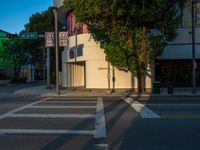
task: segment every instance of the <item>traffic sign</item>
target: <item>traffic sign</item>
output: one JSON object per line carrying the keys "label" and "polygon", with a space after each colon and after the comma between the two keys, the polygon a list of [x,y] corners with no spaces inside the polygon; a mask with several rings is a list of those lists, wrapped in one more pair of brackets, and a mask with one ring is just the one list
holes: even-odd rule
{"label": "traffic sign", "polygon": [[54,47],[54,32],[45,32],[45,47]]}
{"label": "traffic sign", "polygon": [[19,38],[22,39],[37,39],[37,32],[22,32],[19,34]]}
{"label": "traffic sign", "polygon": [[59,32],[59,46],[62,47],[68,46],[68,32]]}

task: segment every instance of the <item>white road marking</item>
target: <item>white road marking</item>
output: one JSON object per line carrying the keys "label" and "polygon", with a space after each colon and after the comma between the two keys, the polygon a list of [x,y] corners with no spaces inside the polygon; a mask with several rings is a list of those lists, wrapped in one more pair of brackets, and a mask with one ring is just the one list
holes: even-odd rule
{"label": "white road marking", "polygon": [[95,118],[95,115],[93,114],[11,114],[8,116],[6,117],[14,117],[29,118]]}
{"label": "white road marking", "polygon": [[38,109],[43,108],[41,109],[48,108],[46,109],[51,108],[59,108],[60,109],[65,108],[78,109],[83,109],[92,108],[96,108],[96,106],[31,106],[27,108],[37,108]]}
{"label": "white road marking", "polygon": [[[13,110],[0,116],[0,119],[15,117],[30,118],[95,118],[95,130],[55,130],[35,129],[0,129],[0,135],[11,134],[76,134],[89,135],[93,135],[95,139],[96,138],[103,138],[107,136],[106,133],[106,128],[104,111],[103,100],[102,98],[98,98],[97,101],[89,101],[91,100],[85,101],[80,101],[82,100],[76,101],[65,101],[57,100],[59,101],[53,100],[54,101],[48,100],[51,98],[46,98],[39,101],[31,103],[22,107]],[[88,108],[96,108],[96,114],[23,114],[15,113],[22,110],[28,108],[71,108],[75,109]],[[38,104],[41,103],[81,103],[79,104],[87,103],[96,104],[96,106],[46,106],[42,106]],[[106,147],[107,150],[107,145],[101,145],[100,143],[99,147]]]}
{"label": "white road marking", "polygon": [[94,97],[81,98],[80,96],[80,98],[74,97],[69,97],[71,98],[67,97],[49,97],[49,99],[52,99],[56,101],[57,100],[66,100],[66,101],[70,100],[74,101],[72,100],[77,101],[75,100],[80,101],[87,101],[88,99],[88,101],[92,100],[96,100],[96,98]]}
{"label": "white road marking", "polygon": [[94,131],[86,130],[52,130],[36,129],[0,129],[0,135],[11,134],[74,134],[89,135],[93,135],[94,133]]}
{"label": "white road marking", "polygon": [[95,132],[94,137],[97,138],[103,138],[107,136],[106,133],[106,128],[105,117],[104,112],[103,99],[100,97],[98,97],[97,102],[96,116],[95,123]]}
{"label": "white road marking", "polygon": [[108,144],[95,144],[95,147],[100,148],[105,148],[103,149],[108,150]]}
{"label": "white road marking", "polygon": [[76,101],[78,100],[72,101],[67,101],[69,100],[63,101],[65,100],[62,101],[58,100],[60,101],[52,100],[48,100],[50,101],[45,101],[42,103],[95,103],[96,105],[96,101]]}
{"label": "white road marking", "polygon": [[20,111],[24,109],[33,105],[35,105],[48,99],[49,98],[45,98],[39,101],[34,102],[19,108],[13,110],[4,114],[0,115],[0,119],[2,119],[13,115],[15,112]]}
{"label": "white road marking", "polygon": [[163,104],[165,103],[160,104],[154,103],[148,103],[150,104],[147,103],[143,105],[152,106],[200,106],[200,104],[175,104],[177,103],[171,104],[167,103]]}
{"label": "white road marking", "polygon": [[148,108],[144,106],[146,105],[144,105],[136,101],[131,98],[126,98],[125,101],[129,104],[130,104],[132,108],[133,108],[139,113],[142,118],[160,118],[160,116]]}

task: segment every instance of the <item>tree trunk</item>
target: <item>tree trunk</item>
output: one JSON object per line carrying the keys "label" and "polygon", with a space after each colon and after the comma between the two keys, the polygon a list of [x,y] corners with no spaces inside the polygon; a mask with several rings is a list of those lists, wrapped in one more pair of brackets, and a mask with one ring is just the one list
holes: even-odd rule
{"label": "tree trunk", "polygon": [[14,75],[13,79],[15,80],[19,78],[19,73],[21,68],[20,64],[19,66],[15,65],[14,68]]}
{"label": "tree trunk", "polygon": [[145,93],[145,78],[144,74],[138,74],[137,77],[138,81],[137,79],[138,83],[138,94]]}
{"label": "tree trunk", "polygon": [[144,25],[142,28],[142,35],[141,48],[141,52],[139,58],[140,56],[139,62],[140,60],[139,64],[140,70],[142,67],[143,71],[140,71],[137,73],[138,83],[138,93],[144,93],[145,91],[145,76],[143,70],[144,72],[145,68],[145,67],[147,63],[147,48],[146,50],[147,46],[146,33],[146,28]]}

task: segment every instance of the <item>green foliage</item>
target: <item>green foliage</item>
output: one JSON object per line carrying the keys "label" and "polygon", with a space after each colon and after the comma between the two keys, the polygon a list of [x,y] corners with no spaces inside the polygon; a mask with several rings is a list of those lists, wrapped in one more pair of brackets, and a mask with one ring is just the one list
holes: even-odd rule
{"label": "green foliage", "polygon": [[[128,65],[131,72],[135,72],[138,74],[142,74],[145,70],[148,63],[152,63],[156,57],[160,55],[168,42],[173,40],[177,36],[177,32],[176,30],[180,22],[179,8],[184,5],[185,1],[183,0],[140,0],[142,1],[134,0],[111,0],[107,1],[103,0],[64,0],[65,7],[71,7],[74,11],[78,22],[82,22],[88,25],[88,27],[92,34],[94,38],[98,41],[104,41],[105,45],[104,46],[105,52],[112,64],[120,68]],[[150,31],[152,28],[156,28],[159,34],[156,34]]]}
{"label": "green foliage", "polygon": [[29,19],[29,23],[25,25],[25,31],[30,32],[38,32],[40,34],[44,34],[44,32],[49,32],[54,31],[54,21],[53,8],[49,8],[49,9],[40,13],[38,13],[38,12],[32,15]]}
{"label": "green foliage", "polygon": [[10,83],[15,84],[19,84],[26,83],[27,82],[27,78],[25,77],[20,77],[22,78],[12,79],[10,82]]}
{"label": "green foliage", "polygon": [[[25,32],[37,32],[39,36],[45,34],[45,32],[50,32],[54,31],[54,19],[53,10],[54,9],[50,8],[49,9],[43,12],[39,13],[38,12],[34,14],[29,18],[29,22],[25,25]],[[36,62],[41,61],[43,58],[43,51],[42,47],[44,47],[44,38],[40,38],[36,40],[24,40],[24,43],[27,49],[28,49],[32,56],[35,63]]]}
{"label": "green foliage", "polygon": [[31,56],[28,52],[22,40],[21,40],[17,38],[13,38],[9,40],[4,40],[3,43],[4,50],[2,59],[14,65],[14,78],[17,79],[22,65],[30,64],[31,62]]}
{"label": "green foliage", "polygon": [[[43,12],[34,14],[29,18],[29,22],[25,25],[25,32],[37,32],[39,36],[40,35],[44,35],[46,31],[47,32],[54,32],[55,28],[54,23],[54,16],[53,9],[51,6],[49,9]],[[44,38],[39,38],[36,40],[24,40],[24,43],[26,47],[31,54],[34,62],[42,62],[43,60],[43,47],[45,46],[45,42]],[[51,67],[53,66],[54,68],[55,64],[55,51],[53,50],[51,50]],[[59,22],[58,25],[59,30],[61,30],[61,25]]]}

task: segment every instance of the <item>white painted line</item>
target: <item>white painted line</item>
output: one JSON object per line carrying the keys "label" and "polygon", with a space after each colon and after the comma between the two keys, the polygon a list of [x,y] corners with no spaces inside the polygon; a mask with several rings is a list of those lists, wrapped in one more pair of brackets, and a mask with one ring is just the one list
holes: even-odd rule
{"label": "white painted line", "polygon": [[12,116],[15,112],[20,111],[24,109],[33,105],[35,105],[39,103],[49,99],[50,98],[45,98],[39,101],[34,102],[19,108],[13,110],[4,114],[0,115],[0,119],[4,119],[4,118]]}
{"label": "white painted line", "polygon": [[79,100],[81,101],[84,100],[82,101],[87,100],[96,100],[96,98],[89,97],[85,98],[81,98],[80,96],[80,98],[74,97],[68,98],[70,97],[59,97],[53,98],[55,97],[49,97],[49,99],[52,99],[56,101],[57,99],[60,100],[64,100],[68,101],[69,100],[76,100],[74,101]]}
{"label": "white painted line", "polygon": [[139,113],[142,118],[160,118],[160,116],[148,108],[144,106],[146,105],[144,105],[136,101],[131,98],[126,98],[125,101],[129,104],[130,104],[132,108],[133,108]]}
{"label": "white painted line", "polygon": [[31,106],[27,108],[35,108],[40,109],[40,108],[44,109],[47,108],[47,109],[52,108],[59,108],[60,109],[65,108],[78,109],[83,109],[92,108],[96,108],[96,106]]}
{"label": "white painted line", "polygon": [[168,103],[163,104],[165,103],[160,104],[158,103],[159,104],[155,103],[147,103],[143,105],[152,106],[200,106],[200,104],[179,104],[173,103],[175,104],[171,103],[173,104],[169,103],[171,104]]}
{"label": "white painted line", "polygon": [[96,105],[96,101],[59,101],[61,100],[57,101],[49,100],[51,101],[45,101],[42,103],[95,103]]}
{"label": "white painted line", "polygon": [[94,133],[94,131],[86,130],[52,130],[36,129],[0,129],[0,135],[11,134],[74,134],[89,135],[93,135]]}
{"label": "white painted line", "polygon": [[103,101],[102,97],[98,97],[97,102],[96,116],[95,123],[95,132],[94,137],[97,138],[103,138],[107,136],[106,133],[106,126],[105,119],[104,110]]}
{"label": "white painted line", "polygon": [[95,118],[95,115],[93,114],[12,114],[6,117],[13,117],[28,118]]}
{"label": "white painted line", "polygon": [[108,150],[108,144],[95,144],[95,147],[100,148],[105,148],[103,149]]}

